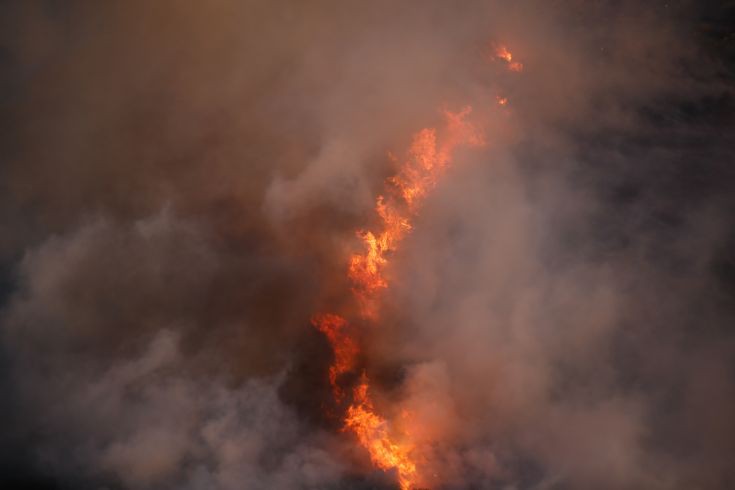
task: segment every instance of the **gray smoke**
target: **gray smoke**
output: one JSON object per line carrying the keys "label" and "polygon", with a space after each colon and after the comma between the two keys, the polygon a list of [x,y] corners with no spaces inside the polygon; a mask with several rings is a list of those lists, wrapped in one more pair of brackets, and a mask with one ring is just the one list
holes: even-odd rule
{"label": "gray smoke", "polygon": [[[379,397],[412,409],[431,447],[427,456],[441,488],[566,489],[726,489],[735,483],[735,377],[733,219],[733,5],[696,2],[448,2],[146,1],[66,2],[31,0],[3,4],[0,46],[3,163],[0,207],[1,379],[0,481],[9,487],[227,490],[392,488],[392,476],[370,469],[365,456],[329,414],[328,345],[309,325],[310,315],[346,299],[345,259],[357,247],[353,230],[370,225],[375,196],[394,169],[387,153],[402,154],[415,130],[441,124],[441,109],[470,105],[486,125],[488,147],[458,151],[455,164],[419,212],[413,232],[392,259],[384,322],[368,339],[365,359]],[[488,46],[500,42],[507,45],[525,69],[515,74],[487,58]],[[495,95],[508,97],[508,111],[496,106]]]}

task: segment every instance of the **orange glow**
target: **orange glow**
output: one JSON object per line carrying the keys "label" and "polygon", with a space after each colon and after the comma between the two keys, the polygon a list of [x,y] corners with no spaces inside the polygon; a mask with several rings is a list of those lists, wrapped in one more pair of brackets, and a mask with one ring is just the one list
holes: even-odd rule
{"label": "orange glow", "polygon": [[[465,120],[472,110],[468,106],[458,112],[444,111],[445,124],[440,132],[435,128],[425,128],[415,134],[403,162],[395,175],[387,180],[385,192],[377,197],[375,207],[378,223],[377,229],[356,232],[363,244],[363,251],[350,256],[347,273],[352,285],[352,291],[362,318],[377,324],[379,317],[380,293],[389,286],[384,274],[391,253],[397,250],[400,243],[412,229],[411,221],[425,197],[434,187],[452,161],[454,151],[461,146],[479,146],[484,144],[483,132]],[[344,420],[344,428],[354,433],[358,441],[368,452],[373,464],[384,471],[395,470],[402,490],[415,489],[420,475],[412,454],[414,447],[407,433],[398,433],[395,425],[377,413],[369,394],[369,380],[363,371],[360,383],[353,389]],[[345,396],[338,381],[343,374],[356,371],[360,350],[358,341],[350,331],[346,318],[333,314],[321,314],[311,319],[314,326],[326,336],[334,352],[334,361],[329,370],[329,377],[335,400],[341,402]],[[408,412],[403,411],[401,416],[406,417]],[[394,162],[399,163],[395,157],[391,157]]]}
{"label": "orange glow", "polygon": [[455,113],[444,111],[447,126],[445,140],[442,145],[438,145],[436,129],[424,129],[417,133],[409,150],[408,158],[397,175],[389,179],[400,191],[410,209],[414,211],[419,201],[425,197],[428,192],[434,188],[439,178],[451,160],[451,156],[456,147],[460,145],[483,145],[484,141],[479,131],[472,125],[464,121],[465,117],[471,113],[471,107],[465,107],[462,111]]}
{"label": "orange glow", "polygon": [[512,62],[512,54],[508,51],[506,47],[501,45],[496,48],[496,56],[499,58],[503,59],[508,62]]}
{"label": "orange glow", "polygon": [[316,315],[312,318],[312,324],[321,332],[325,334],[334,352],[334,361],[329,370],[329,378],[336,400],[341,401],[343,397],[343,393],[341,388],[338,383],[339,377],[344,374],[349,372],[354,368],[359,351],[357,344],[353,338],[346,332],[347,322],[344,318],[334,314],[322,314]]}
{"label": "orange glow", "polygon": [[454,150],[459,146],[479,146],[484,144],[483,136],[475,126],[464,120],[471,112],[471,107],[466,107],[459,112],[455,113],[445,110],[446,127],[439,143],[436,128],[425,128],[415,134],[404,163],[400,167],[398,173],[388,179],[389,191],[393,191],[390,198],[386,199],[383,195],[377,197],[375,210],[383,225],[379,231],[359,231],[358,235],[364,243],[365,251],[360,254],[354,254],[350,259],[348,275],[353,284],[353,291],[358,301],[362,316],[367,319],[377,319],[378,293],[389,285],[382,272],[388,262],[387,258],[390,253],[395,251],[401,241],[411,229],[411,216],[417,212],[417,208],[428,192],[432,190],[451,161]]}
{"label": "orange glow", "polygon": [[523,70],[523,64],[517,61],[513,61],[513,57],[512,53],[508,50],[506,46],[502,45],[495,46],[494,57],[498,59],[504,60],[508,65],[508,69],[515,72],[519,72]]}
{"label": "orange glow", "polygon": [[368,450],[371,460],[376,467],[385,470],[395,469],[398,475],[398,479],[401,490],[408,490],[414,487],[417,471],[416,465],[411,456],[412,445],[408,443],[400,444],[395,442],[390,433],[390,427],[387,421],[376,414],[371,400],[368,395],[369,385],[367,377],[363,374],[359,385],[355,387],[353,395],[353,403],[348,409],[344,427],[351,429],[356,435],[361,445]]}

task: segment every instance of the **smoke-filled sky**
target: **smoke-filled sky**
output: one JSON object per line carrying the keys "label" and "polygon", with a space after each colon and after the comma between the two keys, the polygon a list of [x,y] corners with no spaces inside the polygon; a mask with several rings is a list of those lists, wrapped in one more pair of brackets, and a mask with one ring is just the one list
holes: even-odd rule
{"label": "smoke-filled sky", "polygon": [[[387,490],[396,488],[395,475],[375,468],[332,411],[327,371],[333,356],[325,337],[310,325],[312,315],[348,301],[347,260],[361,246],[354,231],[374,225],[374,203],[417,130],[442,125],[442,112],[470,106],[485,130],[486,146],[460,151],[413,221],[413,230],[390,260],[382,320],[363,334],[363,361],[382,409],[409,408],[429,445],[438,490],[732,489],[735,476],[735,2],[594,0],[482,1],[115,0],[103,1],[9,0],[0,5],[0,488],[10,489],[207,490]],[[490,53],[502,43],[524,67],[512,72]]]}

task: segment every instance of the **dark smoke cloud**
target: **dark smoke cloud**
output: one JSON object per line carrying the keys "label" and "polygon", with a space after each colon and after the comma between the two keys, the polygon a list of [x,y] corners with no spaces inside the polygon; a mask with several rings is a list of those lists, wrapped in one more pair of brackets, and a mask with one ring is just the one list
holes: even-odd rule
{"label": "dark smoke cloud", "polygon": [[[393,168],[386,152],[401,153],[417,129],[441,123],[440,109],[471,104],[488,129],[488,147],[458,152],[457,162],[416,218],[415,230],[393,259],[384,325],[369,337],[365,357],[380,399],[395,399],[416,412],[419,438],[438,442],[428,455],[445,488],[566,489],[726,489],[735,485],[735,377],[733,218],[733,95],[735,9],[726,2],[307,2],[273,1],[58,2],[41,0],[3,3],[0,48],[1,143],[0,342],[0,483],[9,488],[212,489],[391,488],[391,476],[370,470],[363,455],[325,412],[330,403],[325,371],[330,359],[328,344],[309,325],[309,315],[345,301],[344,262],[355,246],[354,229],[369,225],[374,197]],[[486,59],[492,42],[505,42],[525,67],[518,75]],[[495,110],[495,94],[508,97],[510,111]]]}

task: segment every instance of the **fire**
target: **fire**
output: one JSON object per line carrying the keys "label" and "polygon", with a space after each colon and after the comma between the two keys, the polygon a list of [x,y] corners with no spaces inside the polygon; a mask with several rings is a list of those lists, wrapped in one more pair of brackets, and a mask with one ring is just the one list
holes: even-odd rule
{"label": "fire", "polygon": [[[425,128],[415,134],[404,161],[395,175],[387,180],[385,192],[376,198],[375,210],[379,225],[377,230],[361,230],[356,233],[363,243],[364,251],[350,256],[347,273],[352,285],[352,291],[363,319],[377,324],[379,317],[380,293],[389,286],[384,273],[391,254],[412,229],[411,218],[416,214],[421,203],[451,163],[454,151],[461,146],[479,146],[485,144],[482,132],[466,120],[472,111],[469,106],[458,112],[444,111],[445,125],[441,132],[434,128]],[[373,465],[383,470],[395,470],[400,488],[406,490],[415,489],[420,476],[415,459],[415,449],[408,434],[400,432],[395,425],[377,413],[370,397],[368,377],[363,372],[359,383],[353,390],[344,421],[344,429],[353,432],[360,444],[367,450]],[[329,370],[329,377],[335,400],[340,404],[346,396],[339,383],[342,375],[357,370],[360,351],[358,341],[350,330],[348,321],[342,316],[329,313],[314,316],[312,324],[326,336],[334,351],[334,360]],[[398,164],[398,160],[391,156],[392,160]]]}
{"label": "fire", "polygon": [[471,113],[471,107],[466,107],[456,114],[445,109],[446,128],[443,140],[439,145],[436,128],[424,128],[414,136],[405,161],[397,174],[388,179],[387,183],[392,193],[388,199],[383,195],[377,196],[375,209],[383,227],[378,231],[359,231],[358,235],[362,240],[366,251],[362,254],[356,254],[351,257],[348,274],[353,284],[353,290],[361,309],[362,316],[368,319],[377,319],[378,293],[389,285],[382,272],[388,262],[387,258],[390,253],[395,251],[402,240],[411,230],[411,216],[416,213],[420,203],[435,186],[451,160],[453,151],[460,145],[481,146],[484,142],[481,132],[464,119]]}
{"label": "fire", "polygon": [[338,315],[334,314],[323,314],[312,317],[312,324],[320,331],[324,333],[333,349],[334,353],[334,361],[329,370],[329,379],[335,398],[338,402],[342,400],[344,395],[338,382],[340,376],[353,370],[355,366],[359,351],[357,343],[345,330],[348,325],[346,320]]}
{"label": "fire", "polygon": [[508,69],[515,72],[519,72],[523,70],[523,64],[519,62],[513,60],[513,56],[506,46],[502,45],[495,46],[494,57],[498,59],[504,60],[508,65]]}
{"label": "fire", "polygon": [[[353,254],[348,261],[347,275],[351,283],[351,291],[363,323],[378,324],[380,320],[381,293],[390,286],[386,275],[389,259],[412,229],[412,222],[425,198],[434,189],[452,161],[455,150],[461,147],[481,146],[485,144],[483,132],[467,119],[473,110],[468,106],[457,112],[443,111],[445,123],[441,128],[424,128],[416,133],[402,161],[389,153],[390,158],[398,168],[396,174],[386,180],[384,192],[377,196],[374,208],[378,224],[374,229],[358,230],[356,234],[362,243],[362,252]],[[333,351],[334,359],[329,369],[329,378],[334,398],[339,406],[346,407],[343,430],[352,432],[361,446],[365,448],[374,466],[385,471],[395,471],[401,490],[417,490],[419,485],[427,480],[427,469],[420,468],[423,443],[419,444],[398,422],[411,426],[411,413],[406,410],[398,410],[400,420],[394,422],[379,414],[370,396],[370,382],[363,368],[359,381],[348,394],[343,389],[343,375],[360,373],[360,342],[347,318],[331,313],[313,316],[312,324],[327,337]],[[510,71],[519,72],[524,68],[504,45],[495,45],[489,60],[502,60]],[[508,98],[496,96],[498,106],[507,106]]]}
{"label": "fire", "polygon": [[385,470],[397,469],[399,485],[402,490],[408,490],[413,487],[417,471],[416,465],[411,456],[412,447],[410,443],[399,444],[392,441],[389,424],[386,420],[376,415],[371,401],[368,395],[369,386],[367,377],[363,374],[359,385],[355,387],[353,403],[348,409],[344,427],[352,429],[362,446],[368,449],[372,463],[379,468]]}

